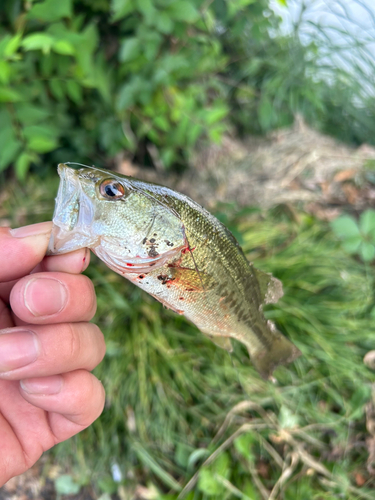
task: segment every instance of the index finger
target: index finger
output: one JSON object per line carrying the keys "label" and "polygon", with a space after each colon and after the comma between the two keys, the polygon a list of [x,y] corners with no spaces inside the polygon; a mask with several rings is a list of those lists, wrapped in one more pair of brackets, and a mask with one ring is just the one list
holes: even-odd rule
{"label": "index finger", "polygon": [[0,282],[6,282],[14,280],[29,274],[43,258],[46,252],[53,223],[49,221],[11,230],[8,228],[0,228]]}

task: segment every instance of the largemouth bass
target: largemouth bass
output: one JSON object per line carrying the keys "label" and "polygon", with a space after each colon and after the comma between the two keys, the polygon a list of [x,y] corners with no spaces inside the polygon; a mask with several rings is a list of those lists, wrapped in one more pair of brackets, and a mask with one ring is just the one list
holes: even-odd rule
{"label": "largemouth bass", "polygon": [[231,339],[235,339],[245,344],[253,363],[263,377],[268,378],[277,365],[290,362],[300,355],[299,350],[277,330],[272,322],[265,320],[262,310],[263,304],[276,302],[283,295],[281,282],[271,276],[256,269],[248,261],[233,235],[211,214],[188,197],[167,188],[94,167],[86,167],[76,170],[65,164],[59,164],[60,184],[56,200],[49,254],[62,254],[84,247],[90,248],[107,266],[147,292],[167,307],[178,313],[183,314],[217,345],[231,351]]}

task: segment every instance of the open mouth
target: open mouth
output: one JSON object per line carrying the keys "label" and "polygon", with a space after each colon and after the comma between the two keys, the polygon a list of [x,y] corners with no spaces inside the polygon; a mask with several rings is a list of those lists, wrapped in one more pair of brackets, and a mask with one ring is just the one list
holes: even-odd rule
{"label": "open mouth", "polygon": [[92,203],[82,190],[77,174],[75,170],[60,163],[58,167],[58,173],[60,177],[60,183],[55,203],[55,208],[53,218],[53,226],[50,240],[47,252],[47,255],[51,255],[67,253],[82,248],[89,246],[93,243],[90,232],[90,228],[93,218],[93,208]]}

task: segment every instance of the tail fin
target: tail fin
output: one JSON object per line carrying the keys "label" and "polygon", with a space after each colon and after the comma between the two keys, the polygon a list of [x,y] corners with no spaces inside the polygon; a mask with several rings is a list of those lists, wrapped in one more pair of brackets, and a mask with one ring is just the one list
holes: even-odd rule
{"label": "tail fin", "polygon": [[272,374],[273,370],[278,366],[283,364],[287,364],[293,361],[301,355],[301,351],[284,336],[279,331],[274,331],[274,337],[272,343],[266,348],[254,354],[249,351],[250,357],[257,370],[264,379],[268,379]]}

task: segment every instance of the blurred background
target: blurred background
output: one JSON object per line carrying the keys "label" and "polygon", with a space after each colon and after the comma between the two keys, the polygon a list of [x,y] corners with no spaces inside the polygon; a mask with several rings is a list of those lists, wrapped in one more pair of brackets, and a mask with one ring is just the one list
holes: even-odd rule
{"label": "blurred background", "polygon": [[265,314],[301,349],[303,356],[290,366],[277,368],[274,381],[261,381],[239,343],[231,355],[212,344],[187,320],[174,314],[93,258],[87,273],[94,283],[99,301],[95,320],[105,333],[108,349],[104,361],[95,371],[107,390],[106,406],[101,418],[81,434],[46,454],[32,470],[0,488],[0,499],[217,500],[375,499],[375,298],[374,294],[375,222],[375,5],[369,0],[4,0],[0,4],[0,225],[13,227],[51,219],[58,185],[57,163],[69,161],[98,166],[169,186],[187,194],[213,212],[236,236],[250,261],[283,281],[285,295],[276,306],[267,306]]}

